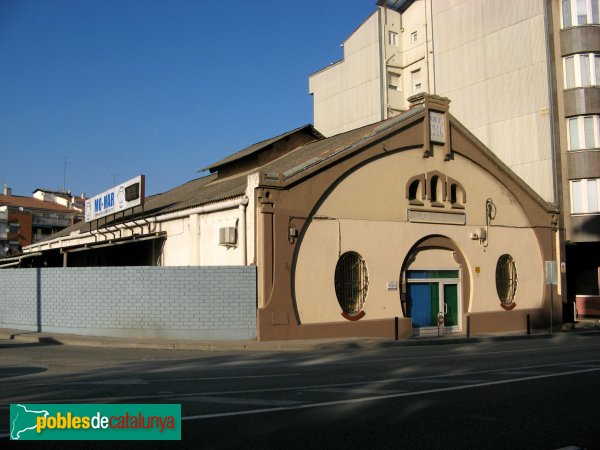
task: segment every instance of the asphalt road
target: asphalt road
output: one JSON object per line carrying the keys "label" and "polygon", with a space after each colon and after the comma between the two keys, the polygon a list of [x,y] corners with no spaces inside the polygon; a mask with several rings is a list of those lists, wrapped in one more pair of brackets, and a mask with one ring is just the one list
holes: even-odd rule
{"label": "asphalt road", "polygon": [[[560,334],[551,339],[530,339],[483,343],[408,347],[386,342],[360,347],[350,344],[309,351],[281,352],[241,352],[219,353],[180,350],[110,349],[18,343],[0,340],[0,439],[8,439],[10,403],[178,403],[182,405],[182,447],[219,449],[240,448],[488,448],[519,449],[600,448],[600,335]],[[144,443],[127,443],[127,448],[172,448],[174,443]],[[91,442],[87,448],[116,446],[110,443]],[[54,442],[54,448],[65,447]]]}

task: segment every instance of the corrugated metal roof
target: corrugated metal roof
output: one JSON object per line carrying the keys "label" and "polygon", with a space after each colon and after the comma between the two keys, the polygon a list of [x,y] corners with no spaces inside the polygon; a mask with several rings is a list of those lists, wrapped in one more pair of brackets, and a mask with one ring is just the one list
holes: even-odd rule
{"label": "corrugated metal roof", "polygon": [[275,174],[282,174],[283,178],[289,178],[309,168],[317,165],[337,155],[361,145],[364,142],[385,132],[391,128],[423,111],[423,106],[417,106],[395,117],[360,128],[336,135],[326,139],[307,144],[262,167],[261,170],[267,172]]}
{"label": "corrugated metal roof", "polygon": [[[203,205],[244,195],[246,191],[247,177],[243,175],[222,180],[218,180],[216,173],[192,180],[163,193],[150,196],[146,198],[143,208],[139,207],[128,211],[125,220],[130,220],[141,216],[157,216],[169,213],[192,208]],[[75,231],[89,229],[90,223],[81,222],[54,234],[49,239],[66,236]],[[123,218],[118,215],[117,219],[121,222]]]}
{"label": "corrugated metal roof", "polygon": [[228,156],[227,157],[200,170],[201,171],[212,170],[231,162],[238,160],[258,152],[272,144],[289,136],[299,131],[306,129],[315,135],[316,138],[321,139],[325,137],[315,129],[310,123],[277,136],[254,144]]}

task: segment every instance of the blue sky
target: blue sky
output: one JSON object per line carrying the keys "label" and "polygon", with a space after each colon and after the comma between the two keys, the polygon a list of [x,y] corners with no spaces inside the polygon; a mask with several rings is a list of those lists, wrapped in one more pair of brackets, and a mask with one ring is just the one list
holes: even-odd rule
{"label": "blue sky", "polygon": [[340,44],[375,8],[375,0],[277,2],[269,0],[214,2],[194,0],[0,0],[0,182],[13,188],[13,195],[30,195],[35,188],[62,189],[65,155],[67,159],[66,187],[79,196],[84,191],[89,197],[108,189],[114,183],[145,173],[148,194],[162,192],[199,176],[197,170],[249,145],[313,121],[312,99],[308,94],[308,75],[343,57]]}

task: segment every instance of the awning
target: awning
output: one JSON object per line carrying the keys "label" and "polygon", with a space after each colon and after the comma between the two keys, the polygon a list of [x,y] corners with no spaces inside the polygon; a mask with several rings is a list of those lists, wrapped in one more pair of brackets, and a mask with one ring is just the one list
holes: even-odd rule
{"label": "awning", "polygon": [[20,255],[15,257],[11,257],[0,259],[0,269],[12,267],[19,266],[24,259],[31,258],[42,255],[42,252],[36,252]]}
{"label": "awning", "polygon": [[127,244],[136,243],[149,240],[164,238],[166,238],[167,234],[166,231],[140,235],[135,235],[119,238],[109,239],[101,241],[82,244],[59,249],[61,253],[73,253],[81,251],[90,250]]}

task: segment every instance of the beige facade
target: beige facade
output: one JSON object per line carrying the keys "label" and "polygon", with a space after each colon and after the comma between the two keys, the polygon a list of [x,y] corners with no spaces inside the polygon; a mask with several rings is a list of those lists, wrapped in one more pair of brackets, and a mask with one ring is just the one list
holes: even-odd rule
{"label": "beige facade", "polygon": [[[376,125],[333,137],[327,154],[320,153],[320,161],[296,174],[290,169],[271,179],[263,177],[257,191],[257,249],[259,272],[259,339],[273,339],[336,336],[406,336],[439,332],[431,315],[444,310],[444,333],[465,333],[468,327],[476,332],[525,330],[528,316],[538,326],[550,326],[550,317],[560,321],[561,302],[560,287],[545,285],[545,262],[556,259],[556,211],[526,186],[461,125],[449,116],[444,98],[424,96],[408,112]],[[513,263],[514,289],[510,301],[501,300],[502,287],[501,262],[508,256]],[[353,282],[353,298],[361,298],[360,305],[348,311],[343,288]],[[349,254],[355,259],[349,273],[343,272],[343,261]],[[425,301],[413,286],[429,288]],[[342,139],[347,135],[355,135],[352,145]],[[446,290],[454,293],[451,301],[446,301]],[[420,310],[426,302],[426,313]]]}
{"label": "beige facade", "polygon": [[[469,278],[472,288],[469,296],[461,301],[465,313],[495,311],[498,307],[495,278],[497,260],[504,254],[512,255],[517,265],[519,283],[514,302],[524,309],[540,309],[543,296],[543,258],[529,221],[515,197],[494,177],[459,154],[449,162],[440,151],[424,161],[420,150],[406,150],[380,158],[361,167],[349,175],[326,196],[307,229],[298,256],[295,275],[296,298],[300,323],[334,322],[346,320],[340,314],[332,278],[339,256],[348,251],[355,251],[364,258],[369,274],[369,291],[363,308],[367,318],[377,319],[404,315],[398,301],[398,292],[388,290],[388,282],[398,282],[407,255],[415,244],[429,236],[443,236],[453,241],[463,252],[467,265],[461,268]],[[466,216],[466,225],[430,224],[410,222],[406,212],[412,208],[406,195],[406,181],[419,174],[438,172],[462,183],[468,200],[459,211]],[[410,265],[411,269],[446,270],[460,270],[450,251],[431,250],[419,253],[419,258]],[[485,207],[487,197],[493,199],[497,214],[485,243],[470,238],[471,234],[486,228]],[[443,215],[453,210],[447,203],[444,207],[434,207]],[[427,201],[423,208],[428,211],[432,208]]]}

